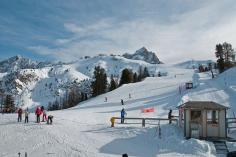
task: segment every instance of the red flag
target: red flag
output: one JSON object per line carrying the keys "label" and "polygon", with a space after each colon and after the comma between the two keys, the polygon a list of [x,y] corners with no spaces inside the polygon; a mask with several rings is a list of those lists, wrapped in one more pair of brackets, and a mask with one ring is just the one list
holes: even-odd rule
{"label": "red flag", "polygon": [[150,107],[152,108],[146,108],[142,109],[142,113],[155,112],[155,111],[154,107]]}

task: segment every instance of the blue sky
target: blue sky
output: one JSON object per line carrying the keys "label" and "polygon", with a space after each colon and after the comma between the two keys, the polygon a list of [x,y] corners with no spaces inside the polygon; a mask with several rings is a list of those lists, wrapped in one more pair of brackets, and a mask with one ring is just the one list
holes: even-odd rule
{"label": "blue sky", "polygon": [[216,44],[228,41],[236,48],[236,0],[143,0],[44,0],[0,0],[0,59],[4,59],[18,54],[38,60],[59,60],[66,61],[75,60],[80,57],[86,55],[95,55],[100,53],[115,54],[131,53],[143,46],[156,53],[159,58],[165,62],[170,62],[174,63],[189,59],[214,59],[214,49]]}

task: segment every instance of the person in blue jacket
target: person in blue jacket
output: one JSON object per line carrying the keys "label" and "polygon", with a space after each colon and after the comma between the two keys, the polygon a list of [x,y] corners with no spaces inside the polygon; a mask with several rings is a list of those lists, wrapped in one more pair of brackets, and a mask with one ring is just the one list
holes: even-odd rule
{"label": "person in blue jacket", "polygon": [[123,125],[124,121],[125,115],[127,115],[127,114],[124,109],[124,107],[121,111],[121,122]]}

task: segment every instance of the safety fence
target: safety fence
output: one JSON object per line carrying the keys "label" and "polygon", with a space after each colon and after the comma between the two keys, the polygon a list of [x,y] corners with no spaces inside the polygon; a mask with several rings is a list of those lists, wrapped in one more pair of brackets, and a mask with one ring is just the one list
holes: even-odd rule
{"label": "safety fence", "polygon": [[226,118],[226,122],[227,128],[228,133],[231,131],[236,129],[236,118]]}
{"label": "safety fence", "polygon": [[[126,117],[122,119],[124,119],[124,124],[141,124],[143,128],[144,126],[145,128],[146,124],[155,125],[160,125],[161,120],[162,121],[165,121],[170,123],[175,122],[176,124],[178,123],[178,119],[174,118],[169,119],[167,118],[144,118],[130,117]],[[114,120],[120,120],[123,118],[119,117],[111,117],[115,119]],[[114,121],[114,123],[118,124],[122,124],[120,123],[116,123],[118,122]]]}

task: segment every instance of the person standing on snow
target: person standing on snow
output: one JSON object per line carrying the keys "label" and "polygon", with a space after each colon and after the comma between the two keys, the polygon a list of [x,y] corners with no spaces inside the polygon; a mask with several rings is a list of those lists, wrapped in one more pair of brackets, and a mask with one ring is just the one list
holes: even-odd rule
{"label": "person standing on snow", "polygon": [[28,118],[29,114],[28,107],[25,111],[25,123],[28,123]]}
{"label": "person standing on snow", "polygon": [[37,120],[37,123],[40,123],[40,116],[42,112],[40,107],[38,106],[35,111],[36,116]]}
{"label": "person standing on snow", "polygon": [[18,122],[21,122],[22,120],[22,109],[20,107],[17,112],[18,112]]}
{"label": "person standing on snow", "polygon": [[42,121],[43,123],[46,119],[47,122],[47,114],[46,110],[41,111],[43,112],[43,117]]}
{"label": "person standing on snow", "polygon": [[121,100],[121,104],[124,105],[124,102],[122,98]]}
{"label": "person standing on snow", "polygon": [[169,124],[173,123],[172,122],[172,120],[171,120],[173,116],[172,115],[172,110],[170,109],[168,114]]}
{"label": "person standing on snow", "polygon": [[41,106],[41,111],[43,114],[44,108],[44,106]]}
{"label": "person standing on snow", "polygon": [[127,114],[124,109],[124,107],[121,111],[121,124],[125,123],[124,122],[125,115],[127,115]]}

